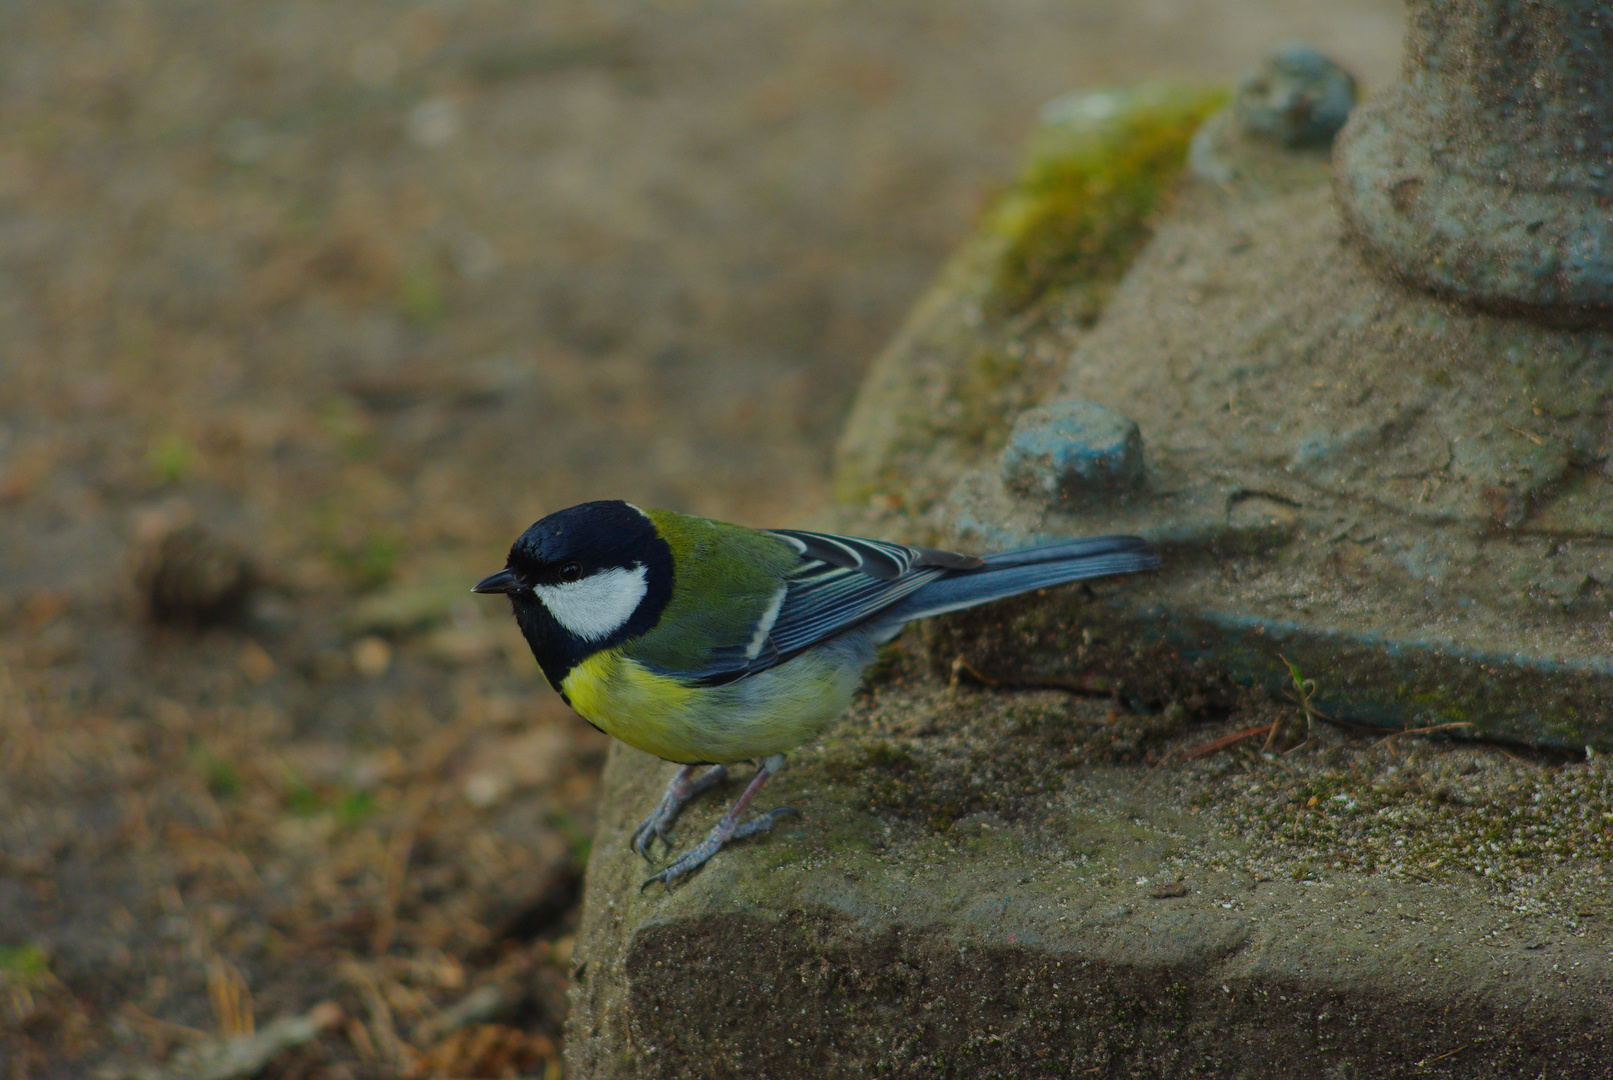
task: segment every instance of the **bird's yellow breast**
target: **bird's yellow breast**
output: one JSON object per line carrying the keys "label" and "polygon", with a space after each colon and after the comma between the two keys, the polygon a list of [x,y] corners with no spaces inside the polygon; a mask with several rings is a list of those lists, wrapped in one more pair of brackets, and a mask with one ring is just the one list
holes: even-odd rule
{"label": "bird's yellow breast", "polygon": [[654,673],[613,649],[599,652],[578,663],[562,680],[562,689],[575,711],[609,734],[633,746],[669,760],[682,761],[706,760],[696,753],[692,756],[686,715],[695,707],[699,689]]}
{"label": "bird's yellow breast", "polygon": [[793,749],[815,735],[846,706],[859,681],[862,657],[843,657],[834,652],[810,653],[730,684],[713,687],[692,685],[658,674],[612,648],[580,661],[562,680],[561,689],[578,713],[607,733],[632,746],[671,761],[725,763],[752,760]]}

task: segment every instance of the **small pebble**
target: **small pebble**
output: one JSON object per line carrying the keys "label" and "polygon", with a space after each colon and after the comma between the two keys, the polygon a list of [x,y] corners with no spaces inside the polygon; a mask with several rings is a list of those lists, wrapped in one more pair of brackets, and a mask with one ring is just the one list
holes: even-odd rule
{"label": "small pebble", "polygon": [[234,544],[214,536],[197,524],[169,531],[146,550],[136,576],[150,618],[158,623],[200,625],[224,623],[240,615],[258,580],[248,556]]}
{"label": "small pebble", "polygon": [[363,677],[373,679],[385,674],[390,667],[392,656],[392,648],[385,640],[377,636],[371,635],[359,639],[352,645],[351,656],[354,670]]}
{"label": "small pebble", "polygon": [[261,646],[254,642],[246,642],[238,655],[237,663],[243,673],[254,683],[260,683],[271,677],[276,672],[276,665],[273,659]]}
{"label": "small pebble", "polygon": [[1357,83],[1350,73],[1314,48],[1297,43],[1280,47],[1258,67],[1244,74],[1234,100],[1234,110],[1245,131],[1268,137],[1288,147],[1327,146],[1343,126],[1357,100]]}
{"label": "small pebble", "polygon": [[438,97],[421,103],[410,111],[406,124],[407,134],[412,142],[428,150],[443,147],[460,133],[461,123],[459,109],[452,100]]}

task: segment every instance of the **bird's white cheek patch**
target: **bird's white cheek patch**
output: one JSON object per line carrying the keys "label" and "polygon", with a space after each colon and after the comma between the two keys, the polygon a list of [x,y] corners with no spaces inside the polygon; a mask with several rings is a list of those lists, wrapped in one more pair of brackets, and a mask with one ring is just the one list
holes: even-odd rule
{"label": "bird's white cheek patch", "polygon": [[584,640],[595,641],[606,638],[621,628],[632,616],[647,592],[646,569],[641,563],[629,568],[615,568],[597,573],[572,583],[534,586],[534,593],[563,628]]}

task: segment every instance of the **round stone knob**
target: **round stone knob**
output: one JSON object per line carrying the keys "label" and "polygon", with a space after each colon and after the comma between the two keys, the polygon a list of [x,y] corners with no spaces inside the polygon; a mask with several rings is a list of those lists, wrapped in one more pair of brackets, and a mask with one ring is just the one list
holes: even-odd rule
{"label": "round stone knob", "polygon": [[1089,401],[1062,400],[1027,410],[1016,422],[1000,458],[1000,468],[1005,484],[1016,493],[1042,499],[1053,505],[1078,505],[1092,496],[1113,494],[1138,487],[1144,480],[1143,446],[1139,427],[1134,421],[1108,408]]}

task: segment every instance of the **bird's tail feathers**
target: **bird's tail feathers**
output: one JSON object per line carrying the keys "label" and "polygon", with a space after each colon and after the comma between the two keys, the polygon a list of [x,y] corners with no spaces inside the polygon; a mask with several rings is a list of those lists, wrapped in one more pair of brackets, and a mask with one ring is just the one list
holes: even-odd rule
{"label": "bird's tail feathers", "polygon": [[998,554],[986,558],[979,569],[952,573],[925,585],[878,620],[893,625],[963,609],[1042,588],[1083,580],[1156,569],[1161,560],[1137,537],[1106,537],[1062,542]]}
{"label": "bird's tail feathers", "polygon": [[1108,536],[1068,540],[1004,552],[985,557],[983,563],[986,570],[1049,563],[1067,562],[1092,557],[1127,553],[1148,552],[1147,543],[1140,538],[1132,536]]}

